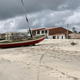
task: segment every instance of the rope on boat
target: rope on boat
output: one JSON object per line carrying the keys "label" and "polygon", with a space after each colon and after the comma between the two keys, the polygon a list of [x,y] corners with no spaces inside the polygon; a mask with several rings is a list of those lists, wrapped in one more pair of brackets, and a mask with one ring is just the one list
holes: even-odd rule
{"label": "rope on boat", "polygon": [[[32,33],[29,25],[29,21],[26,15],[25,14],[26,21],[28,24],[30,35],[32,39]],[[27,13],[27,11],[25,7],[24,2],[25,1],[21,0],[21,3],[23,7],[25,13]]]}

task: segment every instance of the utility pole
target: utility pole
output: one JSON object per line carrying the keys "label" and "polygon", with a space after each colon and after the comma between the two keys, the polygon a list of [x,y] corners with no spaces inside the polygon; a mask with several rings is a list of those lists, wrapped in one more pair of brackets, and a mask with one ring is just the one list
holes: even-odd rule
{"label": "utility pole", "polygon": [[69,39],[69,31],[68,30],[69,24],[67,24],[67,39]]}

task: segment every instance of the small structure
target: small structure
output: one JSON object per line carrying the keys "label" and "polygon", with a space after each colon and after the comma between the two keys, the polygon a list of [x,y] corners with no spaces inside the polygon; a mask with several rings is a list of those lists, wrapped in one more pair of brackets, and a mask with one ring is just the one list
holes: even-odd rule
{"label": "small structure", "polygon": [[34,29],[33,28],[32,33],[34,36],[41,35],[46,35],[46,38],[53,39],[64,39],[69,38],[69,34],[73,32],[62,27],[58,27],[54,28],[55,27],[52,28],[40,28]]}
{"label": "small structure", "polygon": [[73,39],[80,39],[80,33],[73,33],[69,34],[70,38]]}
{"label": "small structure", "polygon": [[0,36],[0,40],[4,40],[5,38],[6,33],[5,35],[5,33],[1,33]]}
{"label": "small structure", "polygon": [[6,32],[5,39],[8,40],[16,40],[21,39],[19,40],[24,39],[28,36],[27,35],[26,33],[16,32],[8,32],[7,34]]}

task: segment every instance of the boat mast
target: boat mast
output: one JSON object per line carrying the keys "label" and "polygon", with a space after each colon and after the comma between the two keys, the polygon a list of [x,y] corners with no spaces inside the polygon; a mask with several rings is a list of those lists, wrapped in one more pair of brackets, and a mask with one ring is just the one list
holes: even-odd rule
{"label": "boat mast", "polygon": [[[31,28],[30,30],[29,18],[28,20],[26,13],[25,15],[26,21],[28,24],[29,31],[31,38],[33,38]],[[27,13],[24,3],[24,2],[25,1],[21,0],[21,2],[24,12]]]}

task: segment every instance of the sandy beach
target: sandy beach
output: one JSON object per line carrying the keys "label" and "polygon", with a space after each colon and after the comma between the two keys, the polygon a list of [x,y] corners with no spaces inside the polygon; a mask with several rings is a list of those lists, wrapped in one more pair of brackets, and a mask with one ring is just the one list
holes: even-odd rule
{"label": "sandy beach", "polygon": [[[4,49],[0,49],[0,80],[80,80],[80,40],[74,39],[75,40],[69,39],[71,40],[66,39],[60,40],[62,39],[54,39],[56,40],[50,39],[45,39],[45,40],[35,46],[22,47],[12,48]],[[76,44],[75,46],[71,45],[71,42],[75,42]]]}

